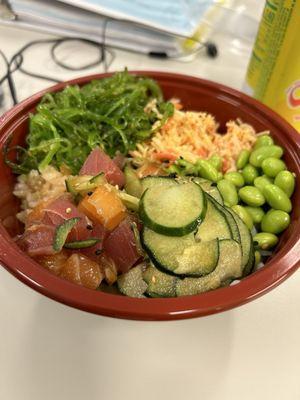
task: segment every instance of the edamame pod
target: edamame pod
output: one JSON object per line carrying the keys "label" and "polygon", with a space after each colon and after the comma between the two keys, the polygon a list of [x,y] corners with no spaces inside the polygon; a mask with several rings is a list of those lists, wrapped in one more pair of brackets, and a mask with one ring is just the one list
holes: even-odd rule
{"label": "edamame pod", "polygon": [[250,214],[247,212],[246,208],[240,205],[234,205],[233,207],[232,205],[232,210],[239,216],[249,229],[250,231],[253,227],[253,221]]}
{"label": "edamame pod", "polygon": [[283,171],[279,172],[275,179],[274,184],[282,189],[286,194],[289,198],[292,195],[295,187],[295,178],[292,172],[288,171]]}
{"label": "edamame pod", "polygon": [[288,213],[281,210],[276,210],[272,209],[266,213],[262,219],[261,225],[262,231],[275,234],[279,234],[280,233],[286,229],[290,223],[290,217]]}
{"label": "edamame pod", "polygon": [[209,163],[213,166],[219,171],[221,170],[222,166],[222,159],[221,157],[217,155],[214,155],[210,157],[208,161],[209,161]]}
{"label": "edamame pod", "polygon": [[197,173],[197,167],[193,164],[186,160],[181,158],[179,158],[176,163],[176,164],[182,168],[182,173],[185,175],[192,175]]}
{"label": "edamame pod", "polygon": [[255,177],[256,179],[259,175],[258,171],[255,167],[250,164],[248,164],[243,168],[242,173],[242,174],[244,178],[246,184],[253,184]]}
{"label": "edamame pod", "polygon": [[196,164],[198,168],[199,172],[199,175],[203,178],[216,182],[218,181],[220,177],[219,173],[216,168],[209,163],[209,161],[205,160],[198,160]]}
{"label": "edamame pod", "polygon": [[265,175],[272,178],[276,177],[279,172],[286,170],[286,166],[284,162],[280,159],[279,159],[272,157],[271,157],[264,159],[261,165],[263,171]]}
{"label": "edamame pod", "polygon": [[244,186],[245,182],[243,176],[240,172],[232,171],[233,172],[229,172],[225,173],[224,178],[224,179],[228,180],[233,183],[235,187],[239,188]]}
{"label": "edamame pod", "polygon": [[287,212],[287,213],[291,212],[292,208],[292,205],[290,200],[283,190],[279,187],[273,184],[268,184],[264,187],[263,192],[263,194],[269,205],[273,208],[277,210],[281,210]]}
{"label": "edamame pod", "polygon": [[265,203],[265,199],[264,196],[261,191],[257,188],[253,186],[245,186],[239,190],[239,195],[243,202],[250,206],[257,207],[261,206]]}
{"label": "edamame pod", "polygon": [[261,249],[266,250],[267,250],[275,246],[278,242],[278,238],[275,234],[264,232],[259,232],[261,233],[257,233],[253,238],[254,241],[257,242],[258,245]]}
{"label": "edamame pod", "polygon": [[256,167],[261,167],[261,165],[264,159],[271,157],[278,158],[278,159],[282,157],[283,153],[283,151],[282,147],[275,145],[271,145],[269,146],[264,146],[260,147],[252,152],[249,159],[250,164],[251,164]]}
{"label": "edamame pod", "polygon": [[218,171],[217,180],[217,181],[221,181],[219,180],[223,179],[223,173]]}
{"label": "edamame pod", "polygon": [[237,169],[241,169],[244,168],[247,163],[248,163],[250,155],[250,151],[245,149],[240,152],[236,162]]}
{"label": "edamame pod", "polygon": [[238,196],[236,188],[233,183],[228,180],[224,179],[222,179],[217,183],[217,187],[223,197],[224,203],[226,206],[230,207],[238,204]]}
{"label": "edamame pod", "polygon": [[258,207],[256,207],[246,206],[245,208],[246,210],[250,215],[255,225],[261,223],[263,217],[265,213],[264,212],[262,208]]}
{"label": "edamame pod", "polygon": [[256,149],[260,147],[273,145],[274,143],[274,142],[271,136],[267,134],[259,136],[254,145],[254,149]]}
{"label": "edamame pod", "polygon": [[263,189],[267,184],[272,183],[272,180],[266,176],[260,176],[254,179],[254,186],[258,188],[262,193],[263,191]]}

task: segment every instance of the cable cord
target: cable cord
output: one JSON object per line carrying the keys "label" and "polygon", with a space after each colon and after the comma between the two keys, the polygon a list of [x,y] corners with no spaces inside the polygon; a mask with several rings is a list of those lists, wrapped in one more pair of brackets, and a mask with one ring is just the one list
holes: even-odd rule
{"label": "cable cord", "polygon": [[10,67],[9,62],[7,59],[7,58],[4,53],[0,49],[0,54],[3,59],[6,66],[7,71],[3,78],[0,79],[0,86],[7,78],[9,89],[10,89],[10,93],[14,104],[17,104],[17,97],[15,87],[10,71]]}
{"label": "cable cord", "polygon": [[[74,71],[82,71],[103,64],[104,72],[107,72],[115,58],[115,52],[111,49],[107,48],[106,41],[106,36],[108,25],[110,18],[106,18],[104,22],[101,39],[100,43],[86,38],[78,37],[64,37],[52,39],[46,39],[36,40],[29,42],[22,47],[8,60],[4,53],[0,49],[0,54],[5,62],[6,68],[6,73],[0,79],[0,85],[6,80],[7,80],[12,100],[15,106],[18,102],[17,97],[17,93],[13,79],[13,73],[17,71],[31,77],[57,83],[61,82],[56,78],[26,70],[23,66],[24,62],[24,54],[31,48],[38,45],[51,45],[50,50],[50,56],[54,63],[65,70]],[[59,59],[57,52],[60,46],[67,42],[79,42],[93,46],[100,52],[97,60],[78,67],[66,64],[66,63]],[[180,52],[175,55],[170,55],[164,52],[151,52],[147,55],[151,57],[171,59],[170,58],[179,60],[190,55],[198,53],[201,49],[205,48],[208,56],[212,58],[216,57],[218,54],[217,46],[213,43],[207,41],[203,42],[196,39],[191,39],[200,46],[197,48],[189,52]],[[178,38],[187,39],[186,37],[178,35]],[[110,61],[107,60],[107,54],[110,54]]]}
{"label": "cable cord", "polygon": [[[27,50],[37,45],[52,44],[50,48],[50,55],[55,64],[64,69],[71,71],[81,71],[89,69],[99,65],[103,64],[104,68],[104,72],[107,72],[115,57],[114,52],[105,46],[106,38],[107,21],[105,21],[102,34],[102,43],[80,37],[64,37],[53,39],[44,39],[31,41],[23,46],[8,60],[2,50],[0,50],[0,54],[4,61],[6,68],[6,73],[0,79],[0,85],[7,80],[12,100],[14,105],[18,103],[17,93],[13,78],[13,73],[17,71],[31,77],[57,83],[62,82],[56,78],[26,70],[23,66],[24,62],[24,55]],[[75,67],[67,64],[59,59],[57,53],[58,47],[67,42],[79,42],[87,44],[97,48],[99,55],[97,60],[86,64],[82,66]],[[107,62],[107,54],[110,54],[110,60]]]}

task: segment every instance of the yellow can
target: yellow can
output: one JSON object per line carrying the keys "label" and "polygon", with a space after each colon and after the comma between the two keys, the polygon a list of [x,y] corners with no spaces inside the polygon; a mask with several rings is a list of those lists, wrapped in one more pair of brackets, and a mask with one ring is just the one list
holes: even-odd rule
{"label": "yellow can", "polygon": [[245,91],[266,104],[283,116],[287,120],[300,132],[300,0],[267,0],[249,64],[246,79]]}

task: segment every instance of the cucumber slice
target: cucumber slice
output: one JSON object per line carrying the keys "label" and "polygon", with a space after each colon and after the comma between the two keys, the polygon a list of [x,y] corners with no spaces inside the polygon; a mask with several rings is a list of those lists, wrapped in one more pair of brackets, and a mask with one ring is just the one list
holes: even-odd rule
{"label": "cucumber slice", "polygon": [[220,250],[220,254],[219,261],[217,267],[213,273],[219,276],[220,282],[223,283],[228,279],[232,279],[241,278],[243,270],[242,261],[242,250],[240,244],[234,240],[219,240]]}
{"label": "cucumber slice", "polygon": [[239,230],[237,224],[235,220],[231,214],[226,208],[222,206],[214,199],[209,195],[207,194],[212,202],[218,210],[224,214],[227,222],[229,226],[231,231],[232,239],[238,242],[239,243],[241,243],[241,240]]}
{"label": "cucumber slice", "polygon": [[127,208],[133,211],[138,211],[139,207],[139,202],[140,202],[139,198],[133,196],[122,191],[118,191],[117,193],[122,202],[125,206]]}
{"label": "cucumber slice", "polygon": [[223,199],[219,190],[211,181],[205,180],[202,178],[194,178],[193,181],[198,184],[199,184],[203,191],[210,195],[212,197],[219,203],[222,205],[224,204]]}
{"label": "cucumber slice", "polygon": [[214,182],[205,179],[200,177],[179,177],[175,179],[179,182],[194,182],[200,186],[204,192],[209,194],[212,197],[219,203],[222,205],[224,204],[223,199],[219,190],[215,184]]}
{"label": "cucumber slice", "polygon": [[74,180],[71,177],[67,179],[66,178],[65,183],[67,191],[67,192],[71,193],[75,198],[78,194],[78,193],[73,186],[74,186],[72,181]]}
{"label": "cucumber slice", "polygon": [[79,249],[91,247],[100,242],[100,239],[98,238],[90,238],[90,239],[74,241],[72,242],[68,242],[64,244],[64,247],[70,249]]}
{"label": "cucumber slice", "polygon": [[219,242],[217,238],[213,240],[204,242],[202,241],[184,249],[183,253],[177,256],[178,268],[174,269],[174,273],[178,274],[193,275],[206,275],[212,272],[216,267],[218,262],[219,254]]}
{"label": "cucumber slice", "polygon": [[103,173],[101,173],[95,176],[86,175],[78,176],[71,176],[65,180],[66,187],[68,192],[75,196],[79,194],[84,195],[88,193],[90,191],[92,191],[102,184],[106,184],[106,180],[105,177]]}
{"label": "cucumber slice", "polygon": [[244,276],[248,275],[251,271],[253,266],[254,260],[254,253],[252,236],[248,228],[238,215],[232,210],[231,209],[226,207],[227,211],[232,215],[236,222],[239,230],[241,242],[242,252],[243,275]]}
{"label": "cucumber slice", "polygon": [[191,233],[187,235],[180,237],[172,237],[159,234],[153,231],[146,227],[142,231],[141,240],[142,238],[142,244],[155,266],[164,271],[171,271],[175,270],[179,266],[176,259],[177,255],[182,254],[185,248],[194,245],[195,243],[194,235]]}
{"label": "cucumber slice", "polygon": [[175,179],[168,176],[148,176],[143,178],[142,178],[141,182],[142,184],[143,192],[147,189],[151,188],[154,186],[165,186],[165,187],[173,185],[177,185],[177,181]]}
{"label": "cucumber slice", "polygon": [[253,242],[252,238],[252,234],[251,237],[251,246],[250,250],[249,259],[247,264],[244,269],[243,273],[243,277],[247,276],[248,275],[252,272],[254,267],[255,267],[255,251]]}
{"label": "cucumber slice", "polygon": [[143,277],[144,264],[140,264],[130,269],[128,272],[127,272],[119,276],[117,282],[118,287],[121,293],[127,296],[132,297],[143,298],[148,285],[144,280]]}
{"label": "cucumber slice", "polygon": [[100,173],[94,176],[90,179],[90,184],[95,185],[96,185],[96,187],[102,184],[107,183],[105,176],[103,172],[100,172]]}
{"label": "cucumber slice", "polygon": [[142,233],[142,242],[144,247],[155,266],[159,269],[170,274],[200,276],[204,275],[213,271],[217,264],[219,256],[218,240],[214,240],[210,242],[196,242],[193,233],[180,237],[165,236],[157,233],[145,227]]}
{"label": "cucumber slice", "polygon": [[212,273],[206,276],[198,278],[185,278],[182,280],[177,280],[176,285],[176,297],[191,295],[196,295],[202,293],[219,288],[221,284],[220,280],[218,275]]}
{"label": "cucumber slice", "polygon": [[220,254],[217,266],[213,272],[201,278],[185,278],[182,280],[178,279],[176,283],[176,292],[177,296],[194,295],[218,288],[230,279],[240,278],[242,274],[242,253],[240,244],[233,240],[229,239],[230,240],[220,240],[219,242]]}
{"label": "cucumber slice", "polygon": [[211,201],[211,196],[206,195],[207,203],[207,208],[205,217],[201,224],[199,225],[198,230],[195,236],[196,240],[210,241],[217,238],[220,239],[231,239],[232,235],[230,227],[224,214],[220,208],[216,207],[215,202]]}
{"label": "cucumber slice", "polygon": [[144,257],[144,251],[142,247],[140,235],[136,222],[131,222],[130,225],[131,228],[134,236],[135,242],[135,246],[138,253],[139,254]]}
{"label": "cucumber slice", "polygon": [[138,198],[140,198],[142,194],[143,190],[142,184],[136,172],[130,165],[126,165],[124,170],[125,180],[125,190],[128,194]]}
{"label": "cucumber slice", "polygon": [[64,221],[64,222],[56,227],[53,243],[53,247],[54,251],[59,252],[60,252],[65,244],[68,235],[81,218],[79,217],[75,217]]}
{"label": "cucumber slice", "polygon": [[173,236],[183,236],[193,231],[198,225],[200,221],[205,214],[206,206],[205,196],[200,186],[192,182],[167,186],[155,186],[148,189],[142,196],[140,207],[140,216],[145,225],[158,233]]}
{"label": "cucumber slice", "polygon": [[164,273],[160,271],[151,264],[150,264],[144,272],[143,275],[143,279],[147,282],[148,286],[146,293],[152,297],[176,297],[176,292],[175,288],[177,277]]}

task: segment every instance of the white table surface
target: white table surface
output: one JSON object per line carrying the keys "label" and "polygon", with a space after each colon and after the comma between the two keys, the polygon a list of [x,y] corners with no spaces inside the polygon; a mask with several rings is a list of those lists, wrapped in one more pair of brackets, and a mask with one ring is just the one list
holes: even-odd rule
{"label": "white table surface", "polygon": [[[141,322],[120,320],[97,316],[69,308],[40,295],[18,281],[4,269],[0,267],[0,400],[94,400],[98,399],[119,400],[155,399],[222,400],[300,400],[300,273],[296,273],[277,288],[266,295],[242,307],[217,315],[197,319],[171,322]],[[110,69],[119,69],[125,66],[132,69],[154,69],[181,72],[215,80],[236,88],[242,88],[248,57],[235,57],[233,52],[225,49],[216,61],[201,55],[189,65],[174,61],[153,60],[146,57],[118,51],[116,60]],[[26,57],[25,65],[37,72],[53,74],[62,79],[68,79],[80,75],[62,70],[51,62],[46,48],[38,48]],[[9,56],[30,40],[47,37],[41,34],[0,27],[0,48]],[[16,73],[15,78],[20,100],[50,84]],[[79,45],[76,50],[78,61],[92,56],[91,51]],[[10,107],[10,98],[6,96],[5,108]],[[102,72],[100,67],[87,72]],[[0,77],[4,65],[0,63]],[[3,86],[7,96],[7,87]]]}

